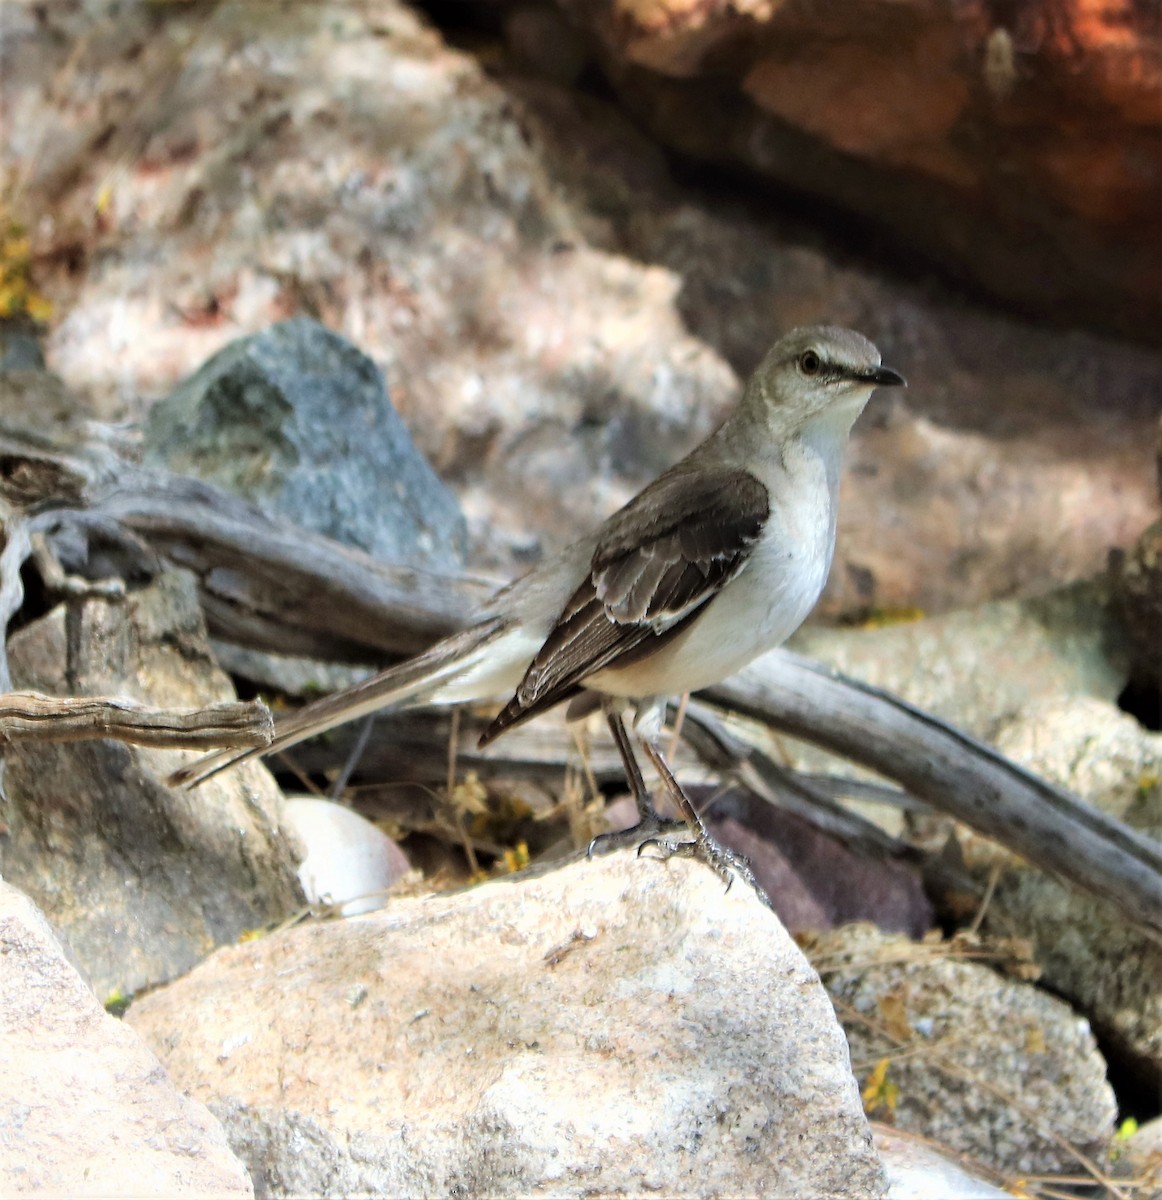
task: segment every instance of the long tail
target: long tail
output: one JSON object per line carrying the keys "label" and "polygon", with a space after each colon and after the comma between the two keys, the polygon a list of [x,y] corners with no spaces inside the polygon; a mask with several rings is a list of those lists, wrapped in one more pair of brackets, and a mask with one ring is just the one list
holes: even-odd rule
{"label": "long tail", "polygon": [[351,720],[404,701],[437,692],[441,686],[480,665],[488,650],[509,628],[502,618],[494,618],[446,638],[427,651],[381,672],[357,684],[327,696],[305,707],[278,725],[272,743],[263,747],[215,751],[172,773],[166,782],[172,787],[193,788],[221,771],[254,758],[278,751]]}

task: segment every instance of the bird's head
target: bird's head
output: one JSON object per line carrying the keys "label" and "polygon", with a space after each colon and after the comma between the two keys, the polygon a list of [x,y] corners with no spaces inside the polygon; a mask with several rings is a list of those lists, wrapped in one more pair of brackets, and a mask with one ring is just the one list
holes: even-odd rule
{"label": "bird's head", "polygon": [[769,416],[785,429],[805,423],[826,412],[834,412],[840,421],[854,422],[876,386],[907,386],[902,375],[882,365],[879,350],[866,338],[850,329],[828,326],[796,328],[773,344],[745,389],[747,401],[769,410]]}

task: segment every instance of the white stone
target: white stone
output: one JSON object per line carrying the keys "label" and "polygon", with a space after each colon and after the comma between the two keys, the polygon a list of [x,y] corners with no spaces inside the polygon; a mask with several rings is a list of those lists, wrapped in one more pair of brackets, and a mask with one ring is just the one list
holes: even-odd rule
{"label": "white stone", "polygon": [[386,899],[386,890],[408,870],[408,864],[399,848],[376,826],[356,812],[337,803],[321,799],[296,797],[286,800],[283,819],[295,833],[306,854],[298,869],[298,877],[309,902],[341,905],[342,916],[354,916],[382,907]]}

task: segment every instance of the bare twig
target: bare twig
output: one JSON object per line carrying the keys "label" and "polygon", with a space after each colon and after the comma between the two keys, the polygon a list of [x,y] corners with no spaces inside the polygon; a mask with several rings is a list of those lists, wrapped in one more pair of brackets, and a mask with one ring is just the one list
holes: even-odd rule
{"label": "bare twig", "polygon": [[745,745],[725,730],[707,706],[693,701],[686,714],[686,740],[709,767],[720,773],[732,775],[745,787],[767,802],[794,813],[857,852],[880,858],[897,859],[919,862],[923,856],[866,819],[842,806],[811,781],[780,765],[749,745]]}
{"label": "bare twig", "polygon": [[260,701],[225,702],[200,709],[163,709],[148,707],[129,700],[97,697],[64,698],[23,691],[0,694],[0,744],[18,742],[65,742],[105,738],[154,747],[201,749],[220,747],[247,747],[267,745],[273,737],[273,721],[269,710]]}

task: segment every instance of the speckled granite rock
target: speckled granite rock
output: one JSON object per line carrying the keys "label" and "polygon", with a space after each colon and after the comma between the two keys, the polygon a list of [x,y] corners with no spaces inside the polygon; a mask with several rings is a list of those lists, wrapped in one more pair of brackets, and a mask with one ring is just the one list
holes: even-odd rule
{"label": "speckled granite rock", "polygon": [[726,893],[715,874],[684,859],[662,864],[622,853],[578,862],[537,878],[514,877],[453,895],[393,902],[386,911],[341,922],[308,925],[217,953],[183,980],[140,1000],[127,1017],[183,1087],[218,1114],[265,1194],[337,1193],[577,1196],[616,1193],[883,1196],[885,1186],[849,1068],[846,1045],[819,981],[771,912],[741,883]]}
{"label": "speckled granite rock", "polygon": [[1112,1139],[1117,1106],[1088,1023],[1064,1003],[1030,985],[1006,979],[986,965],[960,959],[953,948],[934,943],[914,943],[860,923],[804,939],[805,948],[833,998],[850,1043],[854,1070],[863,1083],[884,1059],[889,1060],[883,1088],[867,1099],[872,1114],[893,1120],[903,1129],[922,1134],[1007,1173],[1072,1172],[1078,1164],[1061,1143],[1066,1141],[1100,1160]]}
{"label": "speckled granite rock", "polygon": [[392,404],[379,369],[357,347],[315,322],[300,316],[228,345],[150,411],[145,433],[146,458],[177,472],[214,481],[248,498],[265,511],[364,550],[383,561],[446,570],[461,568],[466,548],[466,527],[456,499],[420,454]]}

